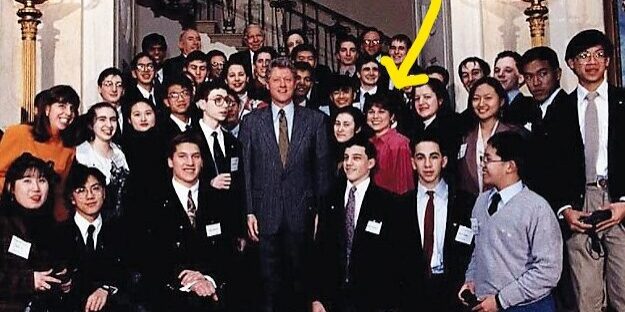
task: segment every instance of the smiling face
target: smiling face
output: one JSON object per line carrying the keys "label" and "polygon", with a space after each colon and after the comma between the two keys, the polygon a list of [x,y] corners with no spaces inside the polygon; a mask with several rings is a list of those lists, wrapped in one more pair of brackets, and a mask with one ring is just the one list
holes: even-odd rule
{"label": "smiling face", "polygon": [[95,116],[93,122],[93,131],[95,136],[94,139],[103,142],[111,142],[117,128],[117,123],[118,119],[116,111],[109,107],[101,107],[95,110]]}
{"label": "smiling face", "polygon": [[290,103],[293,97],[294,91],[296,84],[295,78],[293,72],[288,68],[284,68],[276,67],[271,70],[270,76],[268,82],[268,87],[272,100],[276,105],[281,106],[285,106]]}
{"label": "smiling face", "polygon": [[353,116],[347,113],[342,113],[337,115],[336,119],[333,126],[334,133],[335,139],[336,137],[337,142],[342,143],[346,142],[353,137],[360,129],[356,129],[356,128]]}
{"label": "smiling face", "polygon": [[101,85],[98,87],[98,91],[101,96],[103,100],[114,105],[118,104],[120,99],[124,93],[123,83],[121,77],[117,75],[109,75],[103,80]]}
{"label": "smiling face", "polygon": [[200,35],[197,31],[192,29],[187,29],[182,35],[179,40],[179,48],[184,55],[187,55],[192,52],[200,49],[201,45],[201,39]]}
{"label": "smiling face", "polygon": [[71,200],[76,210],[76,212],[88,220],[95,220],[100,212],[105,200],[105,185],[102,185],[95,177],[90,175],[84,185],[74,190],[71,196]]}
{"label": "smiling face", "polygon": [[501,157],[497,155],[497,149],[488,144],[485,149],[484,157],[482,163],[483,184],[488,185],[498,187],[496,188],[501,189],[501,185],[506,179],[506,175],[510,173],[512,169],[509,161],[502,161]]}
{"label": "smiling face", "polygon": [[210,71],[211,76],[215,78],[220,77],[225,63],[225,59],[223,56],[219,55],[214,55],[209,61],[211,70]]}
{"label": "smiling face", "polygon": [[429,85],[423,85],[415,87],[414,101],[415,109],[418,115],[425,120],[435,116],[442,104],[442,99],[438,99],[436,95]]}
{"label": "smiling face", "polygon": [[438,142],[424,141],[418,143],[415,147],[415,152],[412,158],[413,169],[417,171],[419,182],[428,189],[434,189],[439,182],[440,181],[442,169],[447,165],[447,157],[442,155]]}
{"label": "smiling face", "polygon": [[138,59],[136,68],[132,70],[132,76],[136,79],[138,84],[142,85],[142,86],[151,88],[153,80],[155,76],[155,65],[149,57],[145,56]]}
{"label": "smiling face", "polygon": [[248,29],[245,39],[245,41],[250,50],[254,52],[261,48],[264,44],[264,33],[260,27],[256,25],[254,26],[250,26]]}
{"label": "smiling face", "polygon": [[156,119],[154,110],[150,105],[144,102],[138,102],[132,106],[130,114],[129,121],[131,125],[136,131],[140,132],[144,132],[150,129],[155,126]]}
{"label": "smiling face", "polygon": [[474,95],[471,100],[474,111],[481,122],[482,121],[486,121],[492,119],[497,119],[499,114],[500,109],[504,102],[504,99],[501,99],[493,87],[487,84],[482,84],[477,87]]}
{"label": "smiling face", "polygon": [[245,92],[246,86],[247,86],[248,78],[243,66],[238,64],[234,64],[229,67],[226,76],[226,83],[228,87],[237,93],[241,93]]}
{"label": "smiling face", "polygon": [[310,71],[304,70],[298,70],[297,69],[295,79],[296,77],[296,82],[295,95],[302,97],[306,96],[311,89],[313,84],[313,82]]}
{"label": "smiling face", "polygon": [[75,116],[72,104],[68,103],[60,103],[56,102],[46,107],[46,116],[48,117],[52,133],[58,133],[58,132],[66,129],[72,122]]}
{"label": "smiling face", "polygon": [[358,73],[358,76],[362,85],[372,87],[376,85],[378,81],[379,77],[379,67],[377,63],[374,62],[364,63],[363,65]]}
{"label": "smiling face", "polygon": [[167,51],[162,45],[158,44],[152,44],[154,45],[150,46],[146,52],[155,60],[158,65],[162,64],[166,57],[167,53]]}
{"label": "smiling face", "polygon": [[197,144],[186,142],[177,145],[174,154],[168,158],[168,165],[172,170],[174,179],[186,187],[191,187],[199,180],[199,176],[202,166],[202,160],[200,150]]}
{"label": "smiling face", "polygon": [[[600,84],[604,79],[605,73],[609,64],[610,60],[602,46],[598,45],[589,48],[575,56],[574,58],[567,60],[567,64],[573,71],[578,78],[581,85],[585,87]],[[595,88],[589,88],[593,90]]]}
{"label": "smiling face", "polygon": [[403,61],[406,56],[408,49],[406,43],[403,41],[397,40],[393,40],[389,48],[389,53],[393,60],[396,65],[400,65]]}
{"label": "smiling face", "polygon": [[48,196],[49,184],[48,180],[44,177],[40,175],[38,171],[34,169],[28,169],[21,179],[16,180],[14,185],[10,190],[14,197],[16,202],[26,209],[39,209],[45,202]]}
{"label": "smiling face", "polygon": [[371,56],[375,56],[380,53],[381,49],[381,46],[380,35],[378,32],[374,31],[370,31],[366,33],[365,33],[363,37],[362,48],[364,52]]}
{"label": "smiling face", "polygon": [[497,80],[501,83],[505,91],[515,90],[518,89],[523,82],[523,78],[520,74],[515,62],[514,58],[510,57],[503,57],[498,59],[495,65],[494,71],[494,75]]}
{"label": "smiling face", "polygon": [[474,82],[483,77],[484,77],[484,73],[478,62],[468,62],[461,67],[461,79],[464,86],[467,91],[470,90]]}
{"label": "smiling face", "polygon": [[372,129],[375,132],[376,136],[380,136],[386,133],[390,129],[392,122],[393,115],[387,110],[374,105],[367,111],[367,123]]}
{"label": "smiling face", "polygon": [[337,58],[339,62],[343,66],[350,66],[355,64],[358,56],[358,52],[355,43],[350,41],[346,41],[341,43],[339,50],[337,53]]}
{"label": "smiling face", "polygon": [[337,90],[333,91],[330,95],[330,99],[333,104],[338,108],[340,108],[352,105],[354,100],[354,95],[355,95],[353,90],[350,86],[349,88],[344,88]]}
{"label": "smiling face", "polygon": [[172,114],[178,117],[186,116],[188,109],[190,105],[191,97],[191,92],[185,88],[180,85],[175,84],[168,87],[167,91],[167,96],[164,100],[165,105],[169,108]]}
{"label": "smiling face", "polygon": [[371,159],[367,156],[365,151],[365,147],[357,145],[353,145],[346,148],[344,154],[343,167],[346,174],[347,178],[351,183],[356,185],[361,182],[365,180],[370,174],[371,169],[375,166],[375,159]]}

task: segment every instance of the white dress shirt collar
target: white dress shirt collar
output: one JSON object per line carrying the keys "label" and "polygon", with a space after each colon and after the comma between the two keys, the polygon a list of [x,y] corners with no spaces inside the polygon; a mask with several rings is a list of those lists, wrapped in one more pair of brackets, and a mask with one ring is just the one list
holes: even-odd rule
{"label": "white dress shirt collar", "polygon": [[[506,187],[498,192],[501,197],[501,200],[499,206],[505,205],[508,202],[523,189],[523,184],[521,180],[520,180],[515,183]],[[491,193],[490,197],[492,198],[493,195],[497,192],[495,188],[491,189]]]}
{"label": "white dress shirt collar", "polygon": [[548,109],[548,108],[552,103],[555,98],[560,91],[561,89],[562,91],[561,87],[558,87],[545,101],[540,104],[540,108],[542,112],[542,118],[544,118]]}
{"label": "white dress shirt collar", "polygon": [[95,243],[94,250],[97,245],[97,239],[102,227],[103,219],[99,213],[98,217],[91,223],[78,213],[74,213],[74,222],[78,227],[84,242],[86,244],[88,233],[88,229],[89,225],[94,225],[95,229],[93,235],[94,245]]}
{"label": "white dress shirt collar", "polygon": [[186,131],[187,127],[191,125],[191,118],[188,118],[186,123],[174,115],[172,114],[170,114],[170,118],[182,132]]}
{"label": "white dress shirt collar", "polygon": [[[369,186],[371,181],[370,177],[368,177],[356,185],[355,184],[356,190],[354,194],[355,198],[354,221],[354,226],[356,228],[362,204],[366,191]],[[349,195],[351,189],[354,185],[348,179],[344,196],[344,202],[347,206]],[[369,220],[365,221],[366,222]]]}
{"label": "white dress shirt collar", "polygon": [[195,184],[190,187],[185,186],[179,182],[174,178],[172,178],[172,184],[175,192],[178,197],[181,204],[186,213],[188,194],[189,190],[191,191],[193,200],[196,208],[199,208],[198,204],[199,182],[199,178]]}

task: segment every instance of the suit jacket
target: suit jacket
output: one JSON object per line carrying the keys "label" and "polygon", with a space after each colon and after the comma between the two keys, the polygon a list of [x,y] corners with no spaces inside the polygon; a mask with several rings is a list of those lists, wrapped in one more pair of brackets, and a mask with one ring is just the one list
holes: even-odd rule
{"label": "suit jacket", "polygon": [[[566,205],[570,205],[575,209],[579,210],[583,207],[585,195],[585,162],[584,147],[579,125],[577,105],[577,90],[573,90],[564,100],[558,103],[553,103],[553,120],[547,127],[547,145],[550,149],[550,175],[551,179],[548,199],[553,209],[557,210]],[[625,193],[625,145],[625,90],[609,85],[608,90],[609,105],[608,112],[608,165],[609,181],[608,190],[611,201],[618,201]]]}
{"label": "suit jacket", "polygon": [[[139,90],[137,86],[136,82],[133,82],[124,93],[124,102],[123,100],[124,105],[129,105],[133,102],[139,99],[144,99],[148,100],[148,98],[145,98]],[[164,114],[169,112],[163,101],[166,95],[164,89],[154,87],[154,95],[155,105],[157,109],[157,115]]]}
{"label": "suit jacket", "polygon": [[243,66],[247,74],[247,75],[250,79],[251,80],[253,76],[253,66],[252,61],[251,54],[250,50],[243,50],[245,51],[240,51],[235,53],[230,56],[229,60],[235,60],[239,62],[244,65],[245,66]]}
{"label": "suit jacket", "polygon": [[519,93],[504,109],[502,113],[502,120],[507,123],[513,124],[518,126],[522,126],[529,122],[536,119],[537,115],[536,114],[540,113],[540,110],[534,102],[532,98]]}
{"label": "suit jacket", "polygon": [[[380,188],[371,180],[363,199],[355,228],[349,265],[347,265],[345,222],[346,222],[345,201],[346,179],[332,191],[327,205],[320,211],[318,229],[316,237],[312,287],[311,294],[312,299],[321,301],[327,309],[337,305],[339,301],[345,299],[344,293],[351,293],[353,300],[359,311],[375,311],[379,309],[395,307],[399,304],[400,277],[397,242],[398,216],[399,208],[397,199],[391,193]],[[370,221],[382,222],[379,235],[366,230]]]}
{"label": "suit jacket", "polygon": [[183,72],[184,65],[187,58],[182,54],[178,55],[178,56],[165,60],[162,65],[163,71],[163,81],[166,81],[171,78],[180,76]]}
{"label": "suit jacket", "polygon": [[[173,121],[168,113],[158,116],[157,121],[159,130],[165,145],[168,146],[170,141],[176,136],[186,131],[181,131],[177,124]],[[190,126],[189,124],[189,129],[194,125],[192,121]]]}
{"label": "suit jacket", "polygon": [[327,192],[330,179],[330,168],[331,158],[325,116],[321,112],[294,105],[293,124],[286,165],[283,167],[280,157],[278,144],[273,125],[271,106],[253,111],[244,117],[240,127],[239,138],[242,144],[245,185],[246,210],[248,214],[254,214],[259,222],[259,230],[261,234],[275,234],[282,225],[286,225],[288,231],[301,232],[311,228],[312,220],[317,204]]}

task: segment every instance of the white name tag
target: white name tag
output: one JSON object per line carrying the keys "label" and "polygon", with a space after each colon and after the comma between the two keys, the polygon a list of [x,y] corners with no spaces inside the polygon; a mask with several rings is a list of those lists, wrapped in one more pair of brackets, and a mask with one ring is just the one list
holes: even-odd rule
{"label": "white name tag", "polygon": [[466,226],[460,225],[455,240],[456,241],[469,245],[471,244],[474,235],[472,230]]}
{"label": "white name tag", "polygon": [[31,245],[32,244],[26,241],[25,241],[18,237],[14,235],[13,234],[12,238],[8,251],[8,252],[28,260],[29,256]]}
{"label": "white name tag", "polygon": [[222,233],[220,223],[214,223],[216,224],[211,224],[206,226],[206,229],[207,237],[211,237],[219,235]]}
{"label": "white name tag", "polygon": [[467,148],[467,143],[465,143],[461,145],[458,153],[457,159],[461,159],[465,157],[466,152]]}
{"label": "white name tag", "polygon": [[524,126],[528,131],[532,131],[532,124],[533,123],[529,122],[524,125]]}
{"label": "white name tag", "polygon": [[478,218],[472,218],[470,219],[471,223],[471,228],[473,235],[475,235],[479,234],[479,223],[477,219]]}
{"label": "white name tag", "polygon": [[372,221],[368,221],[365,231],[377,235],[379,235],[381,230],[382,224],[382,222],[378,222],[374,221],[370,220]]}
{"label": "white name tag", "polygon": [[239,159],[238,157],[232,157],[230,163],[230,171],[233,172],[234,172],[238,171]]}

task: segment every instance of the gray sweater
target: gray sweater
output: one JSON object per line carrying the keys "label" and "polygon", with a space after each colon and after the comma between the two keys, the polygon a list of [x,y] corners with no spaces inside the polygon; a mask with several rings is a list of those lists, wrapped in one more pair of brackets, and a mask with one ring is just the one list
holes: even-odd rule
{"label": "gray sweater", "polygon": [[488,210],[489,198],[492,192],[483,192],[478,198],[472,211],[472,224],[477,220],[477,233],[474,237],[475,241],[475,248],[465,276],[467,282],[474,282],[478,299],[487,295],[498,295],[503,308],[533,303],[547,296],[556,285],[560,277],[562,269],[562,236],[557,220],[549,204],[540,196],[524,186],[521,191],[505,202],[500,203],[498,211],[490,217]]}

